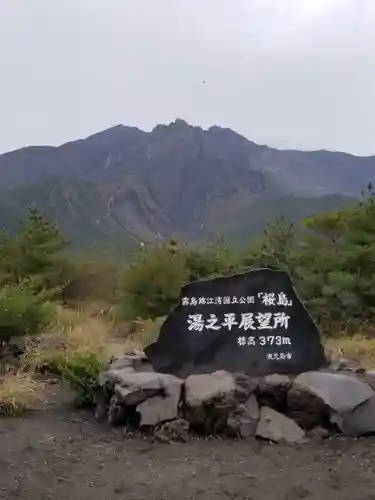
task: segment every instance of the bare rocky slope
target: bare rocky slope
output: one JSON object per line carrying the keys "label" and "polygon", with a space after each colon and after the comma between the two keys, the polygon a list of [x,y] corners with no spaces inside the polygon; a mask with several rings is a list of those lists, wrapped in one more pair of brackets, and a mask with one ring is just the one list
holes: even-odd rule
{"label": "bare rocky slope", "polygon": [[47,213],[59,223],[65,233],[77,246],[115,243],[120,240],[134,246],[139,246],[139,240],[147,242],[174,236],[188,242],[207,242],[223,235],[237,244],[242,244],[260,231],[267,222],[282,214],[294,218],[309,216],[319,211],[340,208],[350,202],[375,176],[375,157],[356,157],[348,154],[324,151],[307,152],[295,151],[283,151],[255,144],[231,130],[214,126],[206,130],[188,124],[181,119],[167,125],[158,125],[150,132],[120,125],[86,138],[55,147],[27,147],[0,156],[0,226],[11,230],[20,218],[24,217],[29,206],[34,206]]}

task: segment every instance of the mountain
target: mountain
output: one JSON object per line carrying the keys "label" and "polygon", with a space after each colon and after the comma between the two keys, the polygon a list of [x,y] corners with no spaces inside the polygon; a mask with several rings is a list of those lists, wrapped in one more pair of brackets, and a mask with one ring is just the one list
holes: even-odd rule
{"label": "mountain", "polygon": [[30,205],[45,212],[57,221],[64,233],[78,247],[127,245],[131,248],[139,247],[140,241],[149,242],[174,236],[189,242],[208,242],[223,236],[242,245],[260,231],[266,223],[283,214],[296,219],[313,214],[321,210],[341,208],[353,200],[367,184],[375,179],[375,157],[356,157],[349,154],[324,151],[303,152],[299,151],[282,151],[252,142],[231,130],[215,126],[205,130],[178,119],[168,125],[158,125],[150,132],[119,125],[86,138],[54,147],[47,146],[27,147],[0,156],[0,226],[12,230],[19,219],[24,217]]}

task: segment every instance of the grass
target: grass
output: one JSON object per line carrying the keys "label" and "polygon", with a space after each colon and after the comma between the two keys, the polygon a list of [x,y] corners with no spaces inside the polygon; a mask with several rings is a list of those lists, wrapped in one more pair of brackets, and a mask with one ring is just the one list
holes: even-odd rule
{"label": "grass", "polygon": [[83,308],[75,310],[66,308],[57,307],[57,313],[53,324],[49,326],[48,331],[35,338],[29,345],[22,360],[21,367],[17,374],[9,374],[0,381],[0,415],[7,416],[17,416],[28,410],[36,407],[43,397],[43,384],[35,379],[34,374],[42,372],[48,372],[59,376],[74,393],[76,402],[80,404],[92,404],[98,376],[101,371],[105,370],[112,357],[118,357],[136,350],[141,351],[149,344],[155,340],[161,324],[164,318],[154,321],[140,321],[124,324],[121,335],[114,335],[114,324],[96,308]]}
{"label": "grass", "polygon": [[164,318],[154,321],[140,321],[125,325],[124,329],[126,333],[119,335],[115,333],[112,323],[101,316],[86,310],[72,310],[59,308],[56,323],[49,328],[49,333],[44,333],[37,338],[37,343],[33,345],[26,354],[24,361],[31,371],[43,371],[47,370],[57,373],[62,365],[78,357],[82,358],[86,355],[94,355],[104,363],[108,363],[112,356],[120,356],[135,350],[142,350],[149,344],[155,340]]}
{"label": "grass", "polygon": [[93,396],[99,373],[107,367],[110,360],[110,354],[108,349],[109,339],[109,327],[102,319],[89,316],[80,311],[59,310],[57,323],[51,326],[50,332],[42,335],[37,339],[37,343],[32,346],[24,356],[24,365],[30,373],[39,372],[49,372],[60,376],[64,382],[75,394],[75,401],[80,404],[87,404],[93,402]]}
{"label": "grass", "polygon": [[158,335],[161,325],[165,318],[160,318],[154,321],[150,320],[140,321],[135,321],[127,325],[127,329],[128,333],[117,338],[113,338],[111,343],[109,344],[109,348],[114,356],[132,352],[133,351],[143,351],[145,347],[155,341]]}
{"label": "grass", "polygon": [[0,381],[0,416],[16,417],[20,416],[25,412],[29,410],[36,409],[43,399],[43,394],[44,384],[33,379],[32,375],[25,373],[19,372],[15,374],[9,374]]}
{"label": "grass", "polygon": [[49,333],[42,334],[26,353],[23,362],[28,372],[48,372],[53,373],[61,377],[68,387],[74,391],[76,402],[80,404],[92,404],[99,372],[104,371],[113,357],[120,357],[135,350],[142,350],[148,344],[153,341],[158,330],[158,324],[150,321],[137,323],[133,333],[116,338],[113,332],[113,324],[96,312],[84,310],[75,311],[59,309],[56,323],[50,326]]}
{"label": "grass", "polygon": [[24,363],[28,364],[31,371],[43,371],[48,370],[55,373],[59,371],[61,365],[66,364],[70,360],[88,353],[94,353],[103,360],[107,359],[108,329],[105,324],[98,320],[87,318],[84,321],[77,324],[70,324],[66,326],[57,325],[52,332],[43,334],[37,338],[37,343],[26,354]]}
{"label": "grass", "polygon": [[366,369],[375,369],[375,338],[368,337],[361,334],[357,334],[352,337],[344,336],[337,338],[326,339],[325,347],[326,351],[331,354],[333,358],[344,358],[359,362],[361,366]]}
{"label": "grass", "polygon": [[[55,321],[49,328],[47,333],[42,334],[31,344],[24,356],[19,372],[7,375],[0,380],[0,415],[17,416],[30,409],[36,408],[42,399],[44,385],[35,379],[34,374],[43,371],[51,372],[59,376],[74,392],[77,402],[86,404],[92,402],[98,374],[107,367],[110,359],[138,350],[142,352],[147,345],[155,341],[164,317],[154,321],[136,321],[122,325],[118,330],[118,323],[112,321],[97,308],[84,308],[76,310],[58,307]],[[352,337],[344,334],[340,337],[327,339],[325,343],[325,350],[334,358],[345,358],[357,361],[366,369],[375,369],[375,338],[359,334]]]}

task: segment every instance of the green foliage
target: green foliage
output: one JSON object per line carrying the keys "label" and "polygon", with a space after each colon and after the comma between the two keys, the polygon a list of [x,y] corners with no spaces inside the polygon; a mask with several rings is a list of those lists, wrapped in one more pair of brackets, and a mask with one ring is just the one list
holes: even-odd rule
{"label": "green foliage", "polygon": [[66,259],[61,256],[61,252],[65,247],[67,243],[63,238],[55,225],[35,210],[31,208],[28,218],[20,224],[19,232],[14,236],[3,233],[0,237],[0,285],[10,283],[17,284],[27,279],[32,279],[34,289],[38,292],[45,290],[50,290],[53,296],[58,298],[69,282],[70,266]]}
{"label": "green foliage", "polygon": [[244,257],[243,264],[248,267],[257,268],[274,268],[283,269],[292,273],[292,267],[291,259],[292,253],[296,246],[297,242],[297,235],[295,231],[294,224],[288,221],[284,217],[280,217],[274,224],[268,226],[263,233],[262,237],[255,241]]}
{"label": "green foliage", "polygon": [[120,284],[120,275],[125,266],[101,260],[94,261],[80,260],[76,258],[70,268],[70,281],[65,288],[63,292],[63,298],[66,303],[81,301],[93,301],[102,302],[110,304],[114,304],[117,300]]}
{"label": "green foliage", "polygon": [[331,334],[335,329],[344,327],[348,331],[357,328],[359,323],[373,324],[375,317],[375,296],[373,285],[375,278],[375,196],[370,188],[368,195],[358,204],[336,212],[318,215],[305,221],[305,232],[298,233],[283,219],[266,231],[261,239],[250,248],[243,259],[244,265],[252,267],[275,267],[285,269],[290,273],[299,294],[326,333]]}
{"label": "green foliage", "polygon": [[12,236],[4,232],[0,233],[0,341],[4,342],[15,336],[32,335],[43,329],[52,318],[53,308],[49,301],[59,298],[68,281],[69,264],[59,255],[66,243],[56,227],[47,219],[34,210],[30,210],[28,219],[20,224],[19,232]]}
{"label": "green foliage", "polygon": [[94,352],[90,351],[77,351],[73,356],[66,357],[58,366],[58,373],[62,376],[63,380],[67,385],[75,394],[75,403],[80,406],[87,406],[93,404],[96,390],[98,387],[98,375],[105,370],[108,363]]}
{"label": "green foliage", "polygon": [[318,312],[324,318],[330,321],[340,321],[346,324],[361,321],[372,322],[375,318],[375,294],[373,288],[375,277],[375,197],[370,186],[369,195],[357,205],[333,214],[321,215],[306,221],[307,228],[314,232],[315,237],[311,237],[308,245],[301,257],[306,266],[307,260],[310,264],[306,271],[306,276],[304,282],[305,295],[309,296],[310,304],[314,307],[319,305]]}
{"label": "green foliage", "polygon": [[50,303],[45,301],[45,296],[42,294],[36,294],[30,285],[26,283],[22,283],[17,285],[8,285],[0,290],[0,342],[6,342],[12,337],[35,334],[44,328],[53,318],[54,310]]}
{"label": "green foliage", "polygon": [[159,317],[168,314],[171,309],[178,301],[181,288],[185,283],[226,273],[234,269],[234,255],[226,247],[211,247],[199,250],[189,248],[179,244],[176,240],[171,240],[162,246],[149,248],[141,251],[137,259],[128,267],[123,276],[122,297],[126,316],[133,319],[138,318],[146,319]]}
{"label": "green foliage", "polygon": [[284,269],[288,271],[300,296],[324,331],[331,333],[338,328],[357,328],[359,323],[373,324],[375,320],[375,295],[373,288],[375,277],[375,196],[370,185],[369,190],[360,202],[339,211],[316,215],[305,220],[303,226],[296,226],[283,217],[268,227],[243,255],[237,255],[221,243],[207,248],[190,248],[173,239],[160,246],[143,248],[124,272],[112,263],[88,262],[71,264],[61,256],[66,244],[56,226],[33,210],[15,237],[0,232],[0,328],[15,335],[35,332],[42,327],[48,315],[48,306],[43,309],[42,305],[56,299],[79,298],[110,302],[111,306],[119,301],[126,319],[151,319],[166,315],[178,301],[181,288],[185,283],[250,268],[265,267]]}
{"label": "green foliage", "polygon": [[235,269],[236,262],[234,254],[226,246],[215,246],[202,249],[184,249],[185,259],[185,266],[188,272],[187,281],[190,282],[228,273]]}
{"label": "green foliage", "polygon": [[169,312],[169,311],[178,300],[181,287],[186,280],[188,275],[185,265],[185,259],[182,252],[172,247],[166,245],[159,247],[146,249],[141,251],[137,258],[128,268],[124,273],[122,290],[124,295],[125,314],[133,318],[141,318],[146,319],[159,317]]}

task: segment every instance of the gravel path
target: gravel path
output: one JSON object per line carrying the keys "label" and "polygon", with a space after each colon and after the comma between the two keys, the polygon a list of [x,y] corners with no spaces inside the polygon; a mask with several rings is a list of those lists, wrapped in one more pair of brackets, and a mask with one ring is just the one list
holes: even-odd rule
{"label": "gravel path", "polygon": [[18,420],[0,419],[0,498],[10,500],[16,499],[29,500],[142,500],[209,499],[274,500],[310,499],[329,500],[375,500],[375,439],[350,440],[340,439],[294,447],[242,442],[213,440],[197,440],[187,444],[163,445],[136,438],[123,440],[121,429],[113,429],[96,422],[88,412],[74,411],[65,403],[61,403]]}

